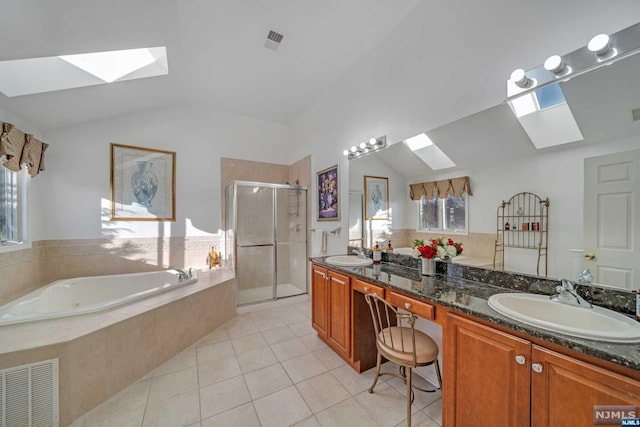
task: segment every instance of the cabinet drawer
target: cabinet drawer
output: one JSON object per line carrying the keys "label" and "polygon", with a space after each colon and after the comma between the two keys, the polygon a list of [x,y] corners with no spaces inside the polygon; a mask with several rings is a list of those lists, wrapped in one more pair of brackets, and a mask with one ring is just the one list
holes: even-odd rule
{"label": "cabinet drawer", "polygon": [[375,293],[379,298],[384,298],[384,288],[379,286],[374,285],[358,279],[353,280],[353,290],[360,292],[364,294],[368,294]]}
{"label": "cabinet drawer", "polygon": [[393,292],[389,293],[388,301],[393,305],[415,314],[425,319],[433,320],[435,316],[435,309],[433,305],[413,299],[403,295]]}

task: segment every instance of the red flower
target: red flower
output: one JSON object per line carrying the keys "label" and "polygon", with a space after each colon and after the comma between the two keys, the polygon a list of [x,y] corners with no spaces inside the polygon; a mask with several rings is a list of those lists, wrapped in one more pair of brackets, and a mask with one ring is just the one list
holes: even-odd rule
{"label": "red flower", "polygon": [[455,245],[454,241],[450,238],[448,240],[448,245]]}
{"label": "red flower", "polygon": [[418,251],[420,252],[421,256],[425,258],[430,259],[436,256],[437,252],[438,251],[431,246],[418,246]]}

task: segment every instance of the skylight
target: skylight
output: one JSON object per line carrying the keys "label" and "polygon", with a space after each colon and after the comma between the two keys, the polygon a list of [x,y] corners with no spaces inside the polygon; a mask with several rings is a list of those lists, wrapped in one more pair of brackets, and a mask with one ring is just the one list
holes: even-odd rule
{"label": "skylight", "polygon": [[509,104],[529,138],[537,149],[583,140],[583,136],[567,103],[560,86],[556,83],[525,94],[511,100]]}
{"label": "skylight", "polygon": [[18,60],[0,61],[0,91],[9,97],[53,91],[143,78],[164,75],[168,74],[167,52],[165,47],[144,48],[36,58]]}
{"label": "skylight", "polygon": [[433,170],[438,170],[456,166],[455,164],[424,132],[415,136],[409,138],[403,141],[411,150],[415,154]]}

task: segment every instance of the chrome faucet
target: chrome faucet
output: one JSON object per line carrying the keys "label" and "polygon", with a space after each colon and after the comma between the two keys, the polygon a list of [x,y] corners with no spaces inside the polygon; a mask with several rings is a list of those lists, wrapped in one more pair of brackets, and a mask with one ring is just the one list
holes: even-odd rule
{"label": "chrome faucet", "polygon": [[186,280],[190,280],[193,276],[192,268],[190,268],[187,272],[182,269],[178,268],[173,268],[177,273],[179,283]]}
{"label": "chrome faucet", "polygon": [[562,278],[561,285],[556,287],[557,294],[550,297],[551,300],[558,302],[583,308],[592,308],[592,305],[578,294],[577,295],[575,284],[568,280]]}
{"label": "chrome faucet", "polygon": [[358,257],[359,258],[366,258],[366,256],[363,248],[357,248],[352,250],[352,253],[356,254]]}

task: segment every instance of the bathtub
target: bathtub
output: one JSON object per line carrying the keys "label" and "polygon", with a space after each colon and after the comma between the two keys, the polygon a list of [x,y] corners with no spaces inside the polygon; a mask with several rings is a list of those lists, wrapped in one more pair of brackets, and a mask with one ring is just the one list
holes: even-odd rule
{"label": "bathtub", "polygon": [[196,276],[187,280],[178,281],[179,274],[177,270],[170,269],[162,271],[77,278],[60,280],[56,281],[18,299],[0,307],[0,326],[4,325],[49,319],[71,316],[101,311],[142,299],[182,286],[197,282]]}

